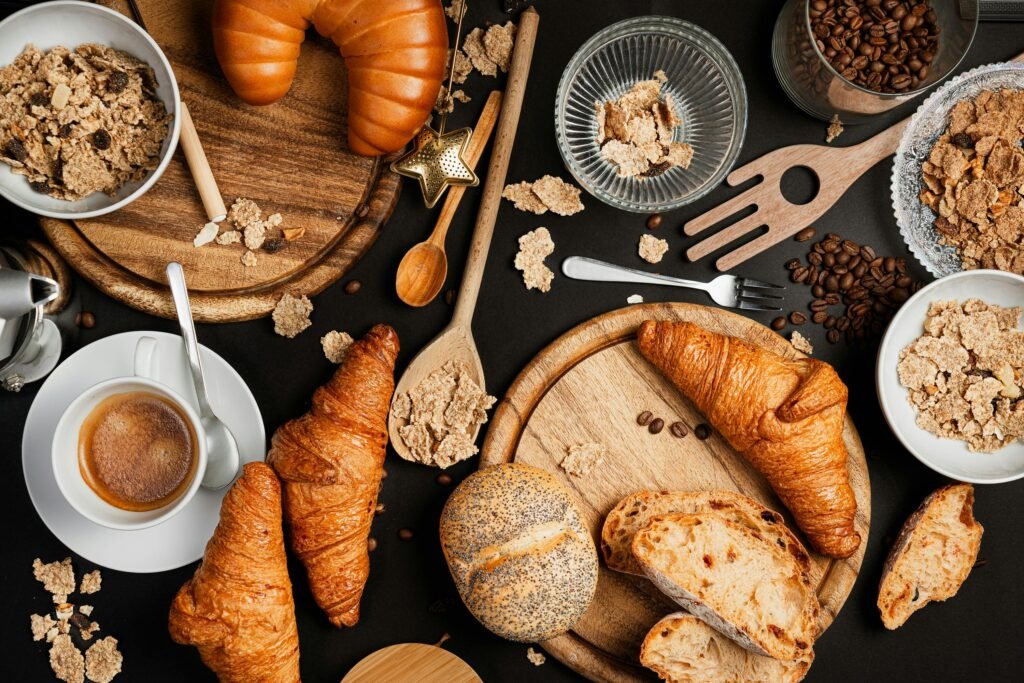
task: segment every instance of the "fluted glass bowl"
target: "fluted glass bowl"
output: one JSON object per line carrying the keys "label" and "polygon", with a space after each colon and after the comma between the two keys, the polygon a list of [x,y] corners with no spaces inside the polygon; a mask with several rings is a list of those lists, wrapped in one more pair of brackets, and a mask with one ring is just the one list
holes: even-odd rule
{"label": "fluted glass bowl", "polygon": [[904,131],[896,154],[891,177],[892,207],[902,236],[913,254],[933,276],[940,278],[962,270],[961,260],[955,248],[941,243],[939,234],[934,225],[936,214],[918,199],[923,186],[922,162],[927,159],[934,144],[947,127],[949,112],[958,101],[976,98],[983,90],[1024,89],[1024,63],[998,63],[975,68],[945,83],[921,104]]}
{"label": "fluted glass bowl", "polygon": [[[616,23],[595,34],[576,53],[564,71],[557,90],[555,119],[557,142],[566,167],[584,189],[609,205],[629,211],[647,213],[671,210],[693,202],[715,188],[732,169],[744,141],[747,115],[747,97],[740,70],[726,48],[710,33],[686,21],[664,16],[645,16]],[[617,99],[638,81],[650,79],[659,68],[668,76],[661,92],[671,94],[683,122],[675,131],[675,140],[692,145],[695,154],[688,169],[675,168],[650,178],[618,178],[615,165],[600,157],[594,103]]]}

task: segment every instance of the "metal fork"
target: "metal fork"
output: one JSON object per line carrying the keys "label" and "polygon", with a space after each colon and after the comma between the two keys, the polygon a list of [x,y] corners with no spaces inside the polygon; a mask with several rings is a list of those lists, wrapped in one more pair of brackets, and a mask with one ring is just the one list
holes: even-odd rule
{"label": "metal fork", "polygon": [[565,259],[562,264],[562,273],[571,279],[591,281],[667,285],[701,290],[707,293],[714,302],[722,306],[755,311],[780,311],[783,297],[770,294],[769,290],[784,290],[784,287],[753,279],[726,274],[719,276],[707,283],[645,272],[584,257],[573,256]]}

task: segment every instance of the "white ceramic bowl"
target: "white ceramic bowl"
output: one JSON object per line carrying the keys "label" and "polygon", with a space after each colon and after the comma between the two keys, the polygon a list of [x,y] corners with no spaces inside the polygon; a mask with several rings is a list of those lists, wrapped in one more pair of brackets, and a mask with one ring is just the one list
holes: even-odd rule
{"label": "white ceramic bowl", "polygon": [[61,219],[79,219],[99,216],[122,208],[145,193],[159,178],[170,161],[177,146],[180,132],[179,107],[179,91],[171,66],[161,49],[149,35],[130,19],[117,12],[95,4],[70,0],[59,0],[30,6],[0,21],[0,65],[10,64],[30,42],[43,51],[62,45],[71,49],[83,43],[97,43],[125,51],[147,63],[153,70],[158,85],[157,94],[173,117],[169,133],[164,141],[158,166],[140,181],[126,184],[112,197],[100,191],[77,201],[61,200],[32,190],[24,176],[14,174],[6,164],[0,163],[0,195],[20,207],[37,214]]}
{"label": "white ceramic bowl", "polygon": [[1024,443],[1016,441],[993,453],[971,453],[965,442],[937,437],[916,425],[916,412],[907,399],[908,391],[898,382],[897,367],[900,351],[921,335],[929,304],[937,301],[979,298],[991,304],[1007,307],[1024,305],[1024,277],[1011,273],[993,270],[969,270],[950,275],[923,288],[904,303],[890,324],[880,346],[876,371],[876,387],[882,410],[891,428],[906,449],[931,469],[953,479],[980,484],[1004,483],[1024,477]]}

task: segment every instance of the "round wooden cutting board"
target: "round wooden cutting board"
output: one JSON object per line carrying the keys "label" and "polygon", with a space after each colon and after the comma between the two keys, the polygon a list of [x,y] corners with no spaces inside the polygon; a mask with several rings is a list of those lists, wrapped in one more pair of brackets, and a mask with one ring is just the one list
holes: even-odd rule
{"label": "round wooden cutting board", "polygon": [[[210,0],[138,0],[148,28],[172,64],[227,207],[239,196],[254,200],[266,214],[281,213],[286,228],[305,227],[305,235],[272,254],[259,250],[257,266],[247,268],[239,261],[245,250],[240,244],[193,247],[192,240],[207,219],[180,149],[154,188],[126,208],[99,218],[70,222],[42,218],[43,231],[70,265],[101,291],[137,309],[171,319],[175,316],[163,270],[169,261],[178,260],[186,270],[194,318],[208,323],[250,319],[269,314],[284,292],[315,294],[340,278],[373,243],[398,200],[399,178],[387,168],[390,160],[361,157],[348,150],[346,119],[347,93],[343,61],[335,45],[311,32],[303,46],[295,80],[289,93],[277,103],[263,107],[248,106],[235,96],[222,74],[213,51]],[[108,0],[104,2],[130,16],[126,2]]]}
{"label": "round wooden cutting board", "polygon": [[[666,429],[655,436],[636,423],[637,414],[647,409],[670,424],[680,419],[692,427],[705,419],[641,354],[635,344],[636,329],[645,319],[691,321],[713,331],[738,337],[792,359],[801,356],[787,341],[764,326],[740,316],[704,306],[668,303],[632,306],[600,316],[569,331],[542,351],[520,374],[496,410],[482,452],[480,467],[512,461],[530,464],[552,472],[577,498],[585,521],[597,544],[606,513],[625,496],[644,489],[678,491],[721,489],[737,490],[785,514],[791,529],[797,529],[765,480],[717,433],[702,442],[692,433],[679,440]],[[602,563],[595,600],[571,632],[540,644],[568,667],[594,681],[642,681],[656,679],[638,663],[640,644],[651,626],[668,613],[681,610],[644,579],[608,570]],[[864,541],[853,557],[840,561],[812,553],[814,581],[821,606],[821,629],[828,628],[847,598],[859,572],[868,536],[870,513],[870,485],[864,453],[853,421],[847,416],[844,431],[850,477],[858,505],[855,524]],[[584,477],[570,477],[559,466],[568,446],[590,442],[603,443],[608,451],[602,463]]]}

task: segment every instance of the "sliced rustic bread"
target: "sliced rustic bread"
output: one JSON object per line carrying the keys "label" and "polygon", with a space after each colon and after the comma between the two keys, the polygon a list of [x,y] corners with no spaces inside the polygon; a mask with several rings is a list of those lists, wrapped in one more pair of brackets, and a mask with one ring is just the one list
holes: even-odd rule
{"label": "sliced rustic bread", "polygon": [[755,654],[741,647],[692,615],[680,612],[667,616],[654,625],[646,636],[641,649],[640,660],[642,665],[654,671],[660,678],[671,683],[797,683],[805,677],[813,660],[813,651],[808,648],[805,660],[785,661]]}
{"label": "sliced rustic bread", "polygon": [[686,492],[640,491],[623,499],[606,516],[601,535],[601,549],[606,565],[612,570],[644,576],[643,570],[632,554],[631,545],[636,532],[647,524],[653,516],[675,513],[716,513],[731,521],[746,527],[783,548],[788,548],[806,572],[810,572],[810,559],[804,547],[786,525],[781,515],[765,507],[747,496],[728,490]]}
{"label": "sliced rustic bread", "polygon": [[980,547],[983,528],[973,517],[973,487],[968,484],[953,484],[941,488],[930,495],[904,524],[885,564],[877,602],[884,625],[889,629],[898,628],[915,612],[930,602],[943,601],[955,595],[975,564]]}
{"label": "sliced rustic bread", "polygon": [[693,614],[752,652],[786,660],[800,660],[812,646],[817,633],[818,602],[806,574],[792,553],[746,528],[715,514],[671,514],[655,517],[635,535],[631,550],[648,577],[664,593]]}

